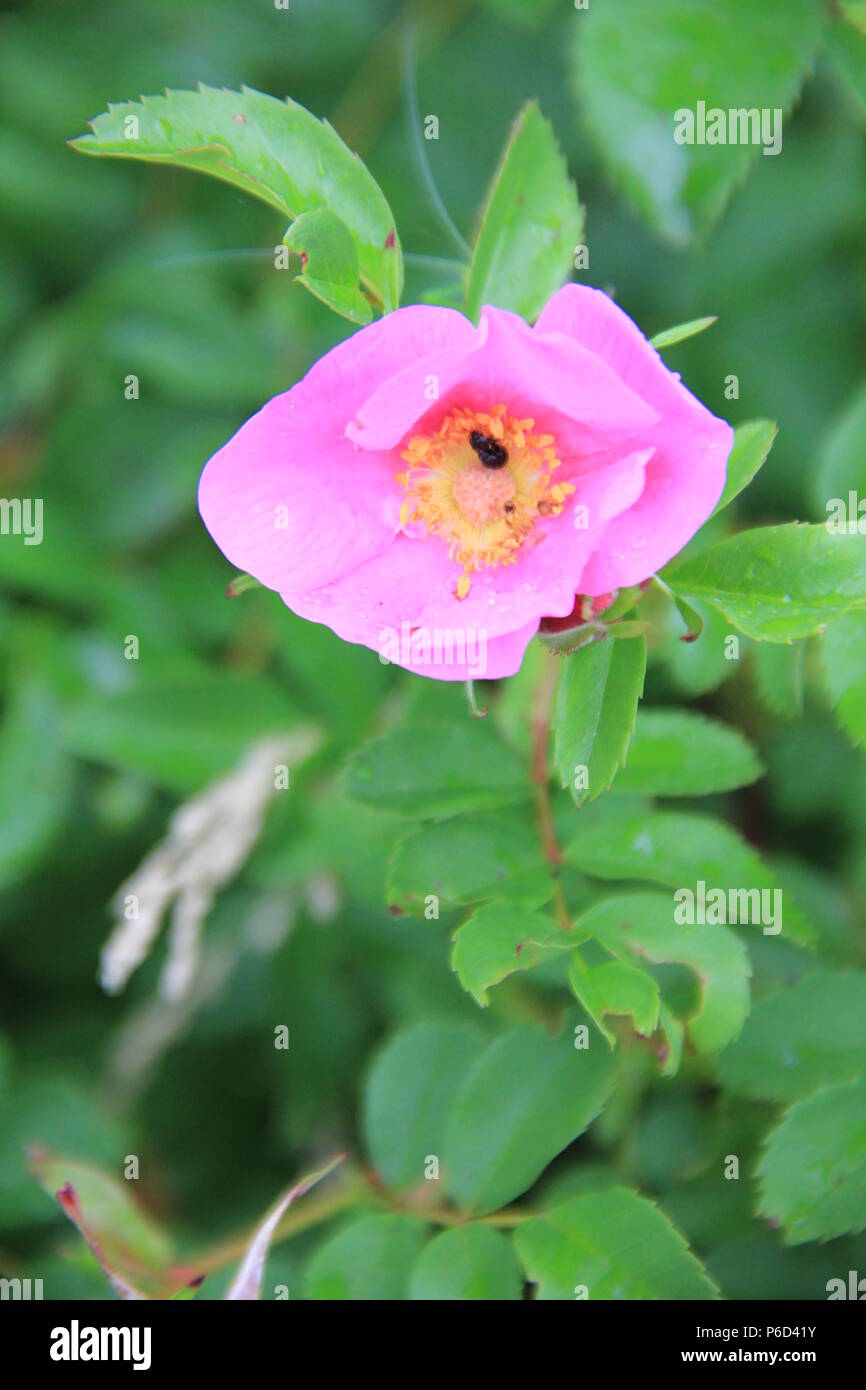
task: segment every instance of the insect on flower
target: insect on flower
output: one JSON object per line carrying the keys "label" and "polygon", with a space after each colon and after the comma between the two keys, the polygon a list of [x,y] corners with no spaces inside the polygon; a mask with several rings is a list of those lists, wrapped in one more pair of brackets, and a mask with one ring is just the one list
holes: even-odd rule
{"label": "insect on flower", "polygon": [[[627,315],[605,293],[570,284],[552,297],[533,327],[513,313],[488,306],[476,326],[456,310],[428,305],[406,306],[358,332],[323,357],[298,384],[269,402],[206,465],[199,488],[200,515],[217,543],[235,565],[277,591],[293,612],[331,627],[342,638],[378,650],[384,630],[484,632],[489,679],[512,675],[543,620],[571,615],[578,597],[590,598],[643,582],[683,547],[711,513],[722,491],[734,432],[686,389]],[[435,666],[400,655],[401,665],[438,678],[466,679],[466,662]]]}

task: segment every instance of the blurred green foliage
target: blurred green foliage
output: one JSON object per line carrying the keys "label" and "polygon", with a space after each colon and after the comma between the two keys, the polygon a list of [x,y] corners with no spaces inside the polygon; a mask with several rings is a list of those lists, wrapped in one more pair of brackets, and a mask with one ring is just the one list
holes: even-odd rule
{"label": "blurred green foliage", "polygon": [[[656,155],[625,140],[637,106],[665,110],[665,94],[619,80],[615,63],[635,0],[575,10],[568,3],[298,0],[281,12],[268,0],[143,0],[131,7],[100,0],[35,0],[0,18],[0,328],[0,492],[44,498],[45,544],[0,543],[0,1273],[44,1277],[46,1297],[110,1297],[98,1268],[26,1167],[25,1146],[37,1143],[120,1176],[128,1154],[141,1160],[135,1199],[173,1238],[181,1260],[248,1229],[288,1180],[342,1147],[399,1188],[407,1176],[396,1143],[418,1097],[406,1077],[446,1068],[451,1087],[429,1124],[453,1131],[454,1196],[490,1211],[532,1184],[557,1148],[558,1064],[541,1059],[549,1109],[531,1120],[538,1148],[515,1153],[523,1184],[472,1167],[487,1134],[510,1143],[508,1126],[469,1061],[514,1077],[542,1034],[516,1045],[514,1027],[550,1020],[557,965],[541,964],[532,990],[517,976],[495,990],[485,1014],[457,985],[447,958],[458,909],[436,923],[412,915],[435,860],[424,829],[405,841],[406,814],[472,813],[471,853],[436,828],[451,904],[471,901],[504,870],[484,838],[486,809],[520,799],[521,755],[506,747],[486,761],[494,786],[449,781],[434,736],[422,740],[430,761],[396,796],[389,768],[401,746],[365,743],[399,718],[412,720],[409,743],[453,720],[455,768],[462,738],[500,739],[491,725],[468,725],[460,689],[427,686],[294,616],[262,589],[225,601],[231,571],[198,522],[194,491],[203,462],[265,399],[288,386],[351,328],[272,266],[285,221],[237,191],[180,170],[86,160],[65,146],[109,102],[203,83],[293,96],[360,152],[393,208],[407,260],[406,302],[440,295],[454,248],[427,201],[405,122],[400,61],[408,16],[418,21],[418,111],[439,115],[439,138],[426,148],[435,180],[460,233],[469,238],[516,111],[534,97],[555,130],[586,209],[590,283],[609,288],[649,334],[706,314],[720,316],[710,330],[664,351],[715,413],[781,423],[771,460],[731,509],[738,521],[823,520],[825,498],[862,480],[866,250],[862,174],[866,144],[866,40],[837,20],[819,52],[817,6],[798,0],[803,22],[790,53],[779,39],[778,101],[796,101],[781,157],[731,161],[721,191],[695,171],[680,204]],[[544,1177],[532,1202],[564,1201],[554,1253],[537,1278],[546,1297],[568,1284],[569,1223],[600,1187],[613,1217],[670,1244],[683,1297],[710,1287],[675,1235],[621,1183],[659,1202],[728,1297],[822,1297],[826,1279],[866,1266],[866,1239],[789,1247],[754,1212],[802,1217],[794,1140],[808,1126],[812,1092],[762,1086],[755,1070],[787,1065],[768,1020],[774,997],[815,968],[806,951],[750,934],[756,1014],[720,1073],[690,1053],[674,1089],[642,1050],[626,1047],[617,1092],[602,1116]],[[862,615],[842,619],[828,669],[813,643],[795,670],[786,649],[744,645],[736,670],[718,656],[725,620],[705,609],[705,639],[684,647],[677,616],[649,652],[648,704],[691,700],[747,733],[768,773],[732,795],[721,779],[708,806],[763,853],[765,882],[784,884],[814,926],[825,964],[847,972],[864,960],[866,805],[861,751],[866,690],[839,668],[866,639]],[[301,724],[321,730],[319,751],[296,772],[243,873],[220,895],[208,920],[201,985],[183,1007],[156,1000],[161,945],[118,999],[104,996],[95,977],[112,894],[159,839],[177,802],[233,767],[252,737]],[[316,1296],[439,1296],[457,1267],[464,1296],[518,1296],[510,1248],[483,1227],[438,1235],[417,1261],[424,1229],[400,1215],[366,1215],[346,1229],[336,1201],[334,1221],[274,1247],[265,1283]],[[625,826],[663,815],[628,794],[586,814],[589,838],[569,852],[569,901],[582,910],[594,899],[588,875],[624,877]],[[823,994],[808,1074],[851,1085],[863,1074],[862,1029],[839,1041]],[[505,817],[506,863],[528,911],[546,901],[518,803]],[[713,5],[681,0],[651,39],[677,70]],[[789,1100],[799,1103],[773,1141],[788,1148],[783,1189],[757,1192],[757,1143]],[[526,704],[524,677],[492,696],[497,723],[512,740]],[[532,1221],[517,1240],[528,1269],[537,1269],[545,1233]],[[342,1242],[375,1273],[347,1287]],[[564,794],[554,806],[570,847],[576,812]],[[741,1182],[717,1179],[728,1153],[744,1155]],[[600,1108],[609,1079],[597,1076],[582,1125]],[[723,396],[728,374],[741,382],[736,406]],[[130,633],[141,643],[137,663],[123,657]],[[724,53],[741,53],[733,16]],[[279,1025],[291,1031],[288,1051],[273,1047]],[[748,852],[724,826],[726,853]],[[761,40],[772,47],[778,0]],[[835,683],[841,731],[827,708]],[[845,1019],[863,1012],[852,987]],[[654,881],[682,882],[676,864]]]}

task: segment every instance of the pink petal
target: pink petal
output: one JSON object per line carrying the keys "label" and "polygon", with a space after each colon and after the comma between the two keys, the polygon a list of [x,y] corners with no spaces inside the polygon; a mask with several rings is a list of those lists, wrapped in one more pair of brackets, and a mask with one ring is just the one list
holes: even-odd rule
{"label": "pink petal", "polygon": [[[478,329],[459,342],[430,352],[377,384],[346,429],[349,437],[367,450],[394,449],[425,415],[432,415],[423,428],[434,426],[454,401],[484,409],[503,401],[517,418],[531,417],[542,421],[545,429],[556,434],[559,416],[570,422],[581,453],[624,441],[657,421],[658,413],[623,383],[605,362],[562,333],[542,334],[529,328],[518,315],[486,307]],[[431,379],[435,377],[439,398],[430,403]]]}
{"label": "pink petal", "polygon": [[632,320],[604,293],[584,286],[568,285],[550,300],[537,322],[536,330],[567,333],[591,351],[603,357],[635,392],[655,408],[661,419],[640,437],[640,444],[654,447],[654,454],[647,468],[646,486],[639,501],[609,525],[603,543],[591,559],[581,580],[584,593],[597,594],[639,582],[656,571],[683,547],[711,513],[724,487],[727,461],[733,440],[732,428],[705,408],[667,367]]}
{"label": "pink petal", "polygon": [[[284,601],[300,616],[327,624],[344,640],[361,643],[381,652],[398,641],[401,652],[415,630],[432,645],[438,634],[453,633],[467,651],[483,646],[491,663],[494,655],[506,665],[526,646],[543,616],[565,616],[571,612],[585,562],[604,537],[606,525],[640,496],[650,451],[643,451],[577,479],[577,490],[560,515],[541,522],[513,565],[474,572],[467,597],[458,600],[455,590],[463,567],[449,557],[447,545],[439,538],[398,536],[390,547],[332,583],[303,594],[283,594]],[[390,659],[441,680],[464,678],[462,666]],[[575,509],[579,504],[587,509],[589,527],[575,528]],[[500,643],[517,633],[517,645]]]}
{"label": "pink petal", "polygon": [[396,312],[349,338],[316,363],[300,383],[267,403],[206,465],[199,484],[199,510],[207,528],[232,565],[254,574],[264,585],[287,592],[307,589],[334,579],[389,545],[397,529],[401,494],[393,476],[401,465],[397,456],[363,453],[344,437],[345,424],[378,383],[440,343],[462,343],[473,330],[465,317],[453,310],[415,305]]}

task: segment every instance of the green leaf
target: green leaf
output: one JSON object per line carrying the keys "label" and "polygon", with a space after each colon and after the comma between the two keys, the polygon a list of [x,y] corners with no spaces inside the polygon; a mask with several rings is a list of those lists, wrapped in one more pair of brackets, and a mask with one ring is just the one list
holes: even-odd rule
{"label": "green leaf", "polygon": [[415,1300],[429,1301],[460,1300],[514,1301],[522,1298],[523,1280],[510,1242],[502,1233],[478,1223],[443,1231],[427,1244],[415,1262],[410,1278],[409,1297]]}
{"label": "green leaf", "polygon": [[571,654],[589,645],[601,642],[608,635],[606,625],[599,620],[592,620],[575,626],[551,631],[539,632],[538,639],[543,646],[559,654]]}
{"label": "green leaf", "polygon": [[[703,630],[704,622],[702,615],[690,604],[679,595],[671,591],[664,586],[674,604],[685,627],[686,631],[680,634],[680,640],[687,644],[691,644],[701,636]],[[657,583],[663,582],[656,578]]]}
{"label": "green leaf", "polygon": [[67,808],[71,782],[71,766],[59,741],[59,712],[51,691],[29,681],[20,686],[9,703],[0,731],[0,890],[27,873],[51,843],[59,828]]}
{"label": "green leaf", "polygon": [[361,646],[343,642],[325,625],[304,621],[280,605],[277,619],[280,638],[276,655],[281,667],[288,676],[292,687],[317,719],[328,723],[340,739],[345,739],[349,748],[367,735],[388,683],[386,668]]}
{"label": "green leaf", "polygon": [[726,484],[722,494],[711,515],[715,515],[729,505],[751,482],[767,458],[778,433],[777,425],[773,421],[757,420],[735,426],[733,445],[728,459]]}
{"label": "green leaf", "polygon": [[718,1062],[718,1074],[723,1085],[734,1093],[757,1100],[792,1102],[827,1086],[866,1078],[866,974],[822,971],[809,974],[795,984],[756,1003],[740,1037]]}
{"label": "green leaf", "polygon": [[688,339],[704,331],[716,322],[718,316],[708,316],[686,322],[654,335],[650,340],[652,346],[658,350],[671,346]]}
{"label": "green leaf", "polygon": [[309,1264],[303,1297],[314,1300],[387,1301],[407,1299],[409,1293],[409,1281],[412,1267],[425,1241],[427,1230],[424,1224],[407,1216],[375,1214],[355,1221],[321,1246]]}
{"label": "green leaf", "polygon": [[633,640],[620,642],[601,641],[581,648],[569,658],[559,684],[552,724],[555,737],[555,761],[563,787],[570,787],[577,803],[593,799],[609,787],[624,759],[634,727],[638,702],[642,694],[646,665],[646,642],[642,636]]}
{"label": "green leaf", "polygon": [[866,536],[832,534],[822,525],[791,524],[741,532],[695,557],[666,568],[662,575],[672,588],[691,598],[703,598],[719,609],[736,627],[753,639],[786,642],[822,631],[826,623],[852,608],[866,606]]}
{"label": "green leaf", "polygon": [[631,639],[643,636],[649,631],[650,625],[648,621],[640,620],[628,620],[614,622],[606,628],[606,636],[614,640]]}
{"label": "green leaf", "polygon": [[840,15],[861,34],[866,35],[866,0],[840,0]]}
{"label": "green leaf", "polygon": [[363,1096],[362,1127],[371,1163],[389,1187],[399,1191],[421,1187],[425,1182],[425,1164],[429,1156],[442,1156],[445,1126],[459,1085],[483,1047],[483,1035],[472,1025],[440,1022],[424,1022],[394,1036],[376,1058],[365,1085]]}
{"label": "green leaf", "polygon": [[577,193],[549,123],[533,101],[524,106],[514,125],[486,202],[470,270],[465,303],[466,314],[476,322],[485,303],[514,311],[532,322],[554,292],[570,277],[575,251],[583,233],[583,216]]}
{"label": "green leaf", "polygon": [[[124,1141],[124,1131],[80,1080],[67,1074],[56,1058],[40,1071],[19,1069],[12,1083],[7,1075],[10,1059],[6,1055],[0,1079],[0,1229],[8,1231],[56,1220],[55,1192],[66,1181],[78,1182],[83,1192],[78,1159],[70,1160],[69,1171],[50,1192],[51,1204],[33,1182],[33,1170],[42,1162],[52,1162],[55,1154],[86,1154],[104,1170],[114,1163]],[[39,956],[39,967],[44,974],[52,963]],[[57,1036],[48,1018],[42,1026]],[[121,1189],[129,1199],[129,1183],[123,1182]],[[26,1168],[28,1148],[31,1156],[31,1169]]]}
{"label": "green leaf", "polygon": [[761,1190],[759,1210],[763,1216],[782,1226],[787,1244],[795,1245],[814,1240],[825,1240],[866,1229],[866,1087],[859,1081],[825,1089],[796,1103],[770,1135],[757,1172]]}
{"label": "green leaf", "polygon": [[569,982],[576,997],[592,1018],[611,1046],[615,1046],[617,1036],[604,1023],[605,1015],[632,1017],[635,1032],[650,1037],[659,1023],[659,988],[655,980],[643,970],[620,961],[607,961],[597,965],[586,966],[578,952],[574,954],[569,971]]}
{"label": "green leaf", "polygon": [[349,761],[344,778],[348,796],[379,809],[401,812],[418,819],[442,818],[466,811],[484,810],[529,798],[531,791],[527,769],[497,733],[489,720],[467,720],[462,723],[414,723],[366,743]]}
{"label": "green leaf", "polygon": [[[728,890],[757,889],[771,894],[770,905],[780,901],[771,897],[780,885],[755,851],[725,822],[701,815],[661,811],[643,815],[627,815],[620,819],[583,819],[581,833],[566,847],[566,859],[581,871],[603,879],[640,879],[674,888],[695,888],[696,883],[703,880],[707,891],[718,888]],[[802,944],[813,944],[815,932],[795,903],[786,894],[781,915],[781,935]]]}
{"label": "green leaf", "polygon": [[347,226],[357,248],[361,281],[389,311],[398,306],[402,282],[402,257],[390,206],[362,161],[352,153],[328,123],[321,121],[288,97],[284,102],[246,87],[237,92],[200,85],[197,91],[169,91],[163,96],[143,97],[140,101],[113,104],[90,124],[92,133],[71,142],[74,148],[91,155],[125,157],[167,163],[211,174],[260,198],[289,219],[326,207]]}
{"label": "green leaf", "polygon": [[692,796],[723,792],[752,783],[763,774],[763,766],[755,750],[738,731],[695,712],[677,709],[644,709],[639,712],[625,767],[617,773],[613,786],[614,791],[638,792],[656,796]]}
{"label": "green leaf", "polygon": [[415,829],[397,845],[389,869],[387,896],[389,905],[403,912],[423,913],[429,895],[437,895],[442,909],[495,897],[530,901],[536,906],[546,901],[553,891],[549,868],[542,859],[537,830],[531,815],[521,808],[504,808],[495,814],[481,813]]}
{"label": "green leaf", "polygon": [[745,947],[735,934],[722,925],[699,925],[689,931],[675,919],[675,904],[669,896],[653,893],[630,893],[600,901],[579,918],[576,929],[593,937],[617,959],[632,967],[647,961],[656,965],[680,963],[693,971],[698,981],[700,996],[697,1010],[684,1020],[690,1041],[700,1053],[718,1052],[730,1044],[741,1030],[749,1010],[749,981],[751,969]]}
{"label": "green leaf", "polygon": [[228,585],[226,591],[226,598],[233,598],[238,597],[246,593],[263,587],[260,581],[248,574],[242,573],[236,576]]}
{"label": "green leaf", "polygon": [[680,624],[669,608],[668,627],[662,641],[654,647],[654,655],[664,661],[677,691],[692,698],[714,691],[737,667],[737,662],[726,658],[726,639],[730,632],[730,625],[720,612],[705,602],[695,604],[695,610],[702,622],[701,635],[692,642],[684,641]]}
{"label": "green leaf", "polygon": [[[814,492],[816,505],[820,513],[830,516],[832,509],[830,505],[834,498],[842,502],[847,513],[850,491],[856,494],[855,505],[866,496],[866,390],[861,390],[854,400],[849,404],[836,423],[821,453]],[[866,41],[861,41],[866,50]]]}
{"label": "green leaf", "polygon": [[129,1183],[121,1182],[78,1160],[38,1151],[31,1162],[33,1175],[47,1194],[60,1202],[62,1208],[91,1246],[107,1277],[121,1297],[130,1297],[129,1286],[145,1295],[164,1293],[170,1281],[169,1270],[174,1257],[171,1244],[160,1228],[143,1213],[132,1199]]}
{"label": "green leaf", "polygon": [[67,745],[80,756],[139,773],[155,783],[182,794],[196,790],[234,766],[252,741],[291,730],[290,737],[308,745],[315,735],[297,725],[297,712],[278,688],[264,678],[213,671],[182,681],[148,680],[131,689],[86,698],[70,709],[65,728]]}
{"label": "green leaf", "polygon": [[477,910],[454,934],[451,965],[464,989],[483,1007],[489,1003],[487,990],[514,972],[530,970],[544,960],[554,958],[569,946],[568,935],[553,918],[511,903],[495,902]]}
{"label": "green leaf", "polygon": [[553,1158],[587,1128],[606,1103],[616,1078],[616,1067],[608,1050],[601,1044],[578,1050],[569,1030],[554,1037],[533,1025],[525,1025],[495,1040],[478,1059],[461,1085],[446,1130],[442,1165],[448,1192],[459,1205],[482,1213],[497,1210],[530,1187]]}
{"label": "green leaf", "polygon": [[678,143],[674,132],[684,129],[683,109],[696,113],[699,102],[722,111],[791,109],[816,52],[822,28],[822,7],[813,0],[729,0],[723,7],[707,0],[619,0],[616,5],[592,5],[575,28],[578,91],[588,124],[608,169],[652,228],[679,244],[703,235],[720,215],[732,191],[758,157],[761,143],[726,143],[702,143],[696,126],[694,143]]}
{"label": "green leaf", "polygon": [[[776,714],[788,720],[799,717],[803,709],[803,671],[805,642],[794,644],[761,643],[754,648],[754,659],[758,690],[763,702]],[[863,622],[859,614],[851,614],[844,617],[831,625],[830,631],[852,619]]]}
{"label": "green leaf", "polygon": [[861,105],[866,109],[866,37],[849,24],[834,21],[827,27],[826,40],[827,50]]}
{"label": "green leaf", "polygon": [[866,743],[866,613],[856,612],[847,614],[830,625],[820,644],[820,654],[825,684],[833,704],[838,722],[856,745]]}
{"label": "green leaf", "polygon": [[681,1068],[685,1037],[685,1028],[683,1024],[665,1003],[661,1001],[659,1009],[659,1021],[666,1040],[666,1054],[662,1053],[662,1075],[667,1076],[676,1076]]}
{"label": "green leaf", "polygon": [[300,214],[286,231],[283,240],[288,249],[300,256],[304,268],[297,279],[328,307],[355,323],[366,325],[372,321],[373,311],[369,301],[358,288],[359,276],[358,249],[345,223],[326,207]]}
{"label": "green leaf", "polygon": [[683,1237],[653,1203],[625,1187],[616,1187],[571,1198],[542,1217],[519,1225],[513,1238],[528,1278],[537,1285],[540,1300],[573,1300],[578,1296],[594,1300],[665,1299],[669,1300],[714,1299],[719,1293],[689,1249]]}

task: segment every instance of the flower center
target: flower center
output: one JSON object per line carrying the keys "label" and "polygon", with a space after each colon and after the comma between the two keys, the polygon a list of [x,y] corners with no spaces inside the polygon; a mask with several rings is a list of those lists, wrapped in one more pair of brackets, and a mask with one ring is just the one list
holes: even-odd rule
{"label": "flower center", "polygon": [[573,484],[551,482],[551,475],[560,466],[553,435],[534,433],[535,420],[512,418],[505,405],[497,404],[490,413],[454,408],[431,435],[412,435],[402,456],[410,466],[396,477],[407,493],[400,512],[400,523],[423,522],[429,533],[447,540],[450,555],[463,566],[455,594],[461,599],[469,592],[472,573],[481,568],[513,563],[538,518],[558,515]]}

